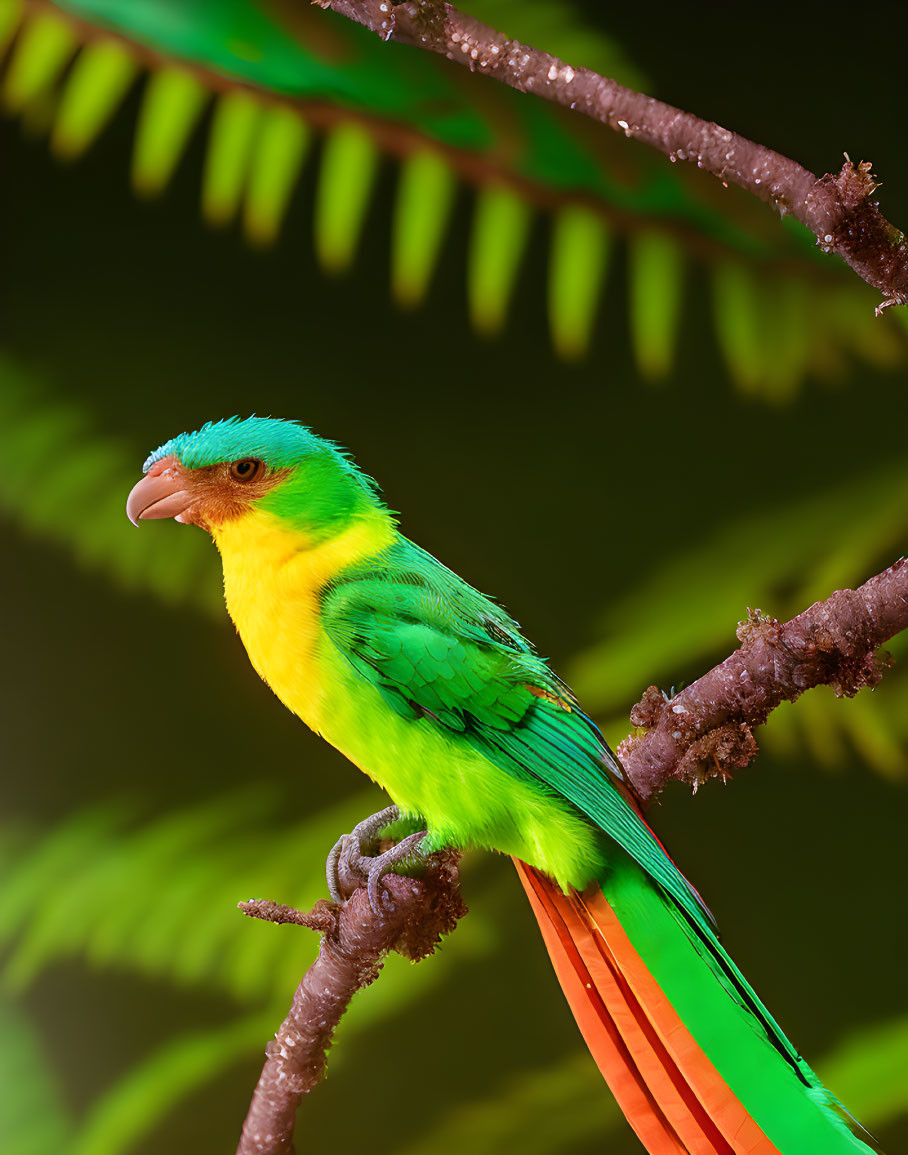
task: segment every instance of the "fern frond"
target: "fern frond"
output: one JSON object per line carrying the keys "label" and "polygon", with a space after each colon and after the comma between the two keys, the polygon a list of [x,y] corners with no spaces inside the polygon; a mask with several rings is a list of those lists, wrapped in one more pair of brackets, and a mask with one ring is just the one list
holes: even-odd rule
{"label": "fern frond", "polygon": [[162,191],[168,184],[210,96],[210,91],[187,70],[179,67],[163,67],[150,73],[145,88],[137,125],[132,162],[132,184],[140,195],[152,196]]}
{"label": "fern frond", "polygon": [[89,43],[78,55],[59,103],[51,138],[51,148],[60,159],[71,160],[87,150],[109,121],[127,93],[138,72],[138,66],[131,53],[113,39]]}
{"label": "fern frond", "polygon": [[492,184],[478,192],[468,256],[468,295],[471,320],[478,331],[491,336],[503,328],[520,264],[528,243],[531,214],[528,206],[515,192],[502,184]]}
{"label": "fern frond", "polygon": [[908,1112],[908,1081],[904,1077],[908,1064],[908,1014],[887,1022],[854,1033],[817,1065],[822,1081],[869,1125],[876,1128],[883,1127]]}
{"label": "fern frond", "polygon": [[0,93],[0,104],[7,113],[14,114],[21,113],[48,97],[69,61],[80,46],[76,33],[70,22],[61,15],[48,11],[40,11],[24,24],[16,40],[14,53],[5,75]]}
{"label": "fern frond", "polygon": [[316,249],[320,262],[327,272],[335,274],[345,271],[353,261],[368,209],[378,162],[378,151],[369,133],[356,123],[348,123],[340,126],[326,138],[323,151],[315,213]]}
{"label": "fern frond", "polygon": [[202,187],[202,212],[208,222],[216,226],[228,225],[234,218],[242,200],[253,151],[253,145],[263,109],[260,102],[242,90],[228,93],[216,104],[210,130]]}
{"label": "fern frond", "polygon": [[24,1010],[0,997],[0,1144],[3,1150],[11,1155],[45,1155],[49,1152],[68,1150],[73,1130],[73,1124],[60,1091],[53,1078],[40,1041]]}
{"label": "fern frond", "polygon": [[453,205],[456,188],[455,174],[446,160],[433,150],[425,149],[413,153],[401,163],[392,236],[392,292],[399,305],[405,308],[413,307],[424,298],[439,258],[440,249]]}
{"label": "fern frond", "polygon": [[[9,989],[26,988],[49,965],[62,959],[80,959],[91,967],[127,970],[170,982],[219,988],[241,1003],[285,999],[316,950],[315,936],[285,934],[266,923],[243,922],[235,909],[238,900],[255,896],[277,897],[306,909],[324,894],[324,858],[340,832],[351,828],[378,801],[373,793],[358,796],[297,823],[278,823],[273,799],[261,789],[227,795],[137,826],[124,808],[110,805],[75,813],[56,828],[19,847],[15,856],[5,854],[4,901],[0,910],[0,944],[8,950],[2,978]],[[383,980],[379,1013],[415,996],[427,984],[439,981],[446,968],[419,968],[395,981],[393,965]],[[468,953],[487,949],[489,933],[480,919],[472,919],[470,930],[458,939]]]}
{"label": "fern frond", "polygon": [[555,348],[565,360],[574,360],[582,356],[588,347],[594,326],[599,298],[607,269],[611,245],[611,233],[602,217],[586,208],[571,206],[562,210],[553,220],[548,285],[548,306],[552,339]]}
{"label": "fern frond", "polygon": [[489,1097],[458,1105],[457,1110],[444,1117],[436,1127],[400,1151],[398,1155],[442,1155],[470,1150],[471,1155],[497,1155],[504,1151],[519,1151],[523,1155],[550,1155],[572,1149],[575,1144],[591,1136],[602,1139],[621,1128],[622,1117],[613,1099],[602,1093],[601,1077],[586,1053],[572,1055],[559,1063],[542,1070],[525,1072],[504,1082]]}
{"label": "fern frond", "polygon": [[[716,333],[732,377],[742,390],[783,402],[807,373],[833,377],[853,354],[886,367],[908,360],[908,338],[897,321],[874,322],[871,295],[846,272],[818,259],[807,231],[791,221],[773,222],[765,209],[731,193],[717,200],[708,179],[675,171],[657,156],[629,147],[601,126],[579,123],[560,109],[477,78],[454,77],[446,61],[378,40],[361,28],[328,14],[296,9],[293,22],[281,23],[280,9],[240,0],[189,9],[179,0],[56,0],[0,0],[0,50],[13,39],[2,95],[2,106],[37,130],[47,122],[56,155],[71,158],[88,148],[127,94],[137,73],[146,74],[133,158],[133,185],[144,195],[167,186],[207,103],[213,104],[202,184],[202,214],[213,224],[230,224],[239,214],[249,241],[264,245],[276,240],[315,131],[323,134],[315,218],[315,251],[331,274],[350,267],[371,199],[379,154],[390,155],[403,166],[391,234],[391,281],[395,299],[410,307],[424,296],[443,248],[456,177],[476,191],[466,297],[473,326],[487,334],[502,330],[533,213],[549,213],[554,221],[548,299],[553,345],[566,360],[582,357],[594,339],[597,298],[611,238],[627,237],[632,347],[643,375],[663,377],[673,364],[683,271],[702,260],[714,271]],[[475,0],[470,10],[498,28],[632,85],[646,86],[610,40],[590,30],[568,5],[537,1]],[[578,244],[581,222],[592,244],[588,251]]]}
{"label": "fern frond", "polygon": [[[291,825],[275,817],[275,800],[259,786],[253,791],[235,792],[136,826],[125,806],[86,808],[40,836],[0,828],[0,856],[4,879],[4,901],[0,908],[0,946],[7,956],[1,982],[8,991],[28,986],[52,963],[77,960],[93,968],[135,973],[174,985],[196,984],[209,993],[217,989],[253,1009],[232,1021],[172,1040],[128,1070],[96,1100],[65,1147],[85,1155],[120,1155],[149,1134],[184,1099],[262,1046],[286,1013],[290,996],[318,948],[317,935],[242,918],[235,907],[239,898],[274,895],[306,908],[324,895],[323,861],[336,836],[376,806],[373,792]],[[354,1037],[437,989],[463,961],[487,953],[495,944],[494,927],[479,914],[467,921],[453,948],[439,954],[430,966],[416,967],[397,955],[387,960],[380,983],[358,997],[356,1015],[346,1016],[339,1031],[346,1053]],[[42,1089],[47,1117],[42,1127],[0,1105],[0,1135],[26,1134],[32,1146],[6,1148],[40,1155],[42,1142],[64,1124],[55,1118],[51,1093],[37,1076],[24,1101],[34,1106],[35,1088]],[[0,1076],[15,1059],[24,1067],[4,1083],[4,1092],[33,1074],[29,1049],[7,1021],[6,1005],[0,1001]]]}
{"label": "fern frond", "polygon": [[[0,451],[13,469],[0,484],[0,512],[40,539],[65,547],[80,565],[103,571],[122,587],[149,589],[167,601],[184,600],[205,611],[217,612],[221,605],[221,587],[216,561],[200,535],[174,533],[166,551],[130,526],[124,515],[124,497],[137,479],[136,454],[119,441],[97,431],[89,411],[77,403],[55,397],[51,390],[0,356]],[[165,533],[180,528],[166,525]]]}
{"label": "fern frond", "polygon": [[305,160],[311,140],[311,133],[306,123],[288,109],[277,107],[265,111],[252,157],[246,191],[243,223],[245,234],[251,243],[267,246],[276,240],[294,188]]}
{"label": "fern frond", "polygon": [[653,380],[666,376],[673,363],[681,312],[684,270],[683,253],[671,238],[656,231],[642,231],[629,240],[630,300],[632,339],[637,362],[643,374]]}
{"label": "fern frond", "polygon": [[194,1093],[216,1080],[238,1062],[263,1047],[263,1043],[273,1034],[278,1021],[273,1013],[257,1013],[243,1017],[225,1026],[193,1032],[170,1041],[123,1074],[91,1107],[67,1149],[75,1155],[125,1155],[151,1134],[177,1107]]}
{"label": "fern frond", "polygon": [[[711,538],[664,562],[648,580],[639,581],[625,597],[614,599],[601,623],[602,639],[577,657],[567,675],[585,705],[605,715],[607,735],[616,741],[626,736],[626,709],[652,681],[675,685],[698,676],[737,646],[732,627],[751,605],[784,620],[837,588],[854,587],[903,551],[908,505],[908,469],[899,464],[882,466],[820,494],[721,527]],[[791,707],[775,711],[764,730],[767,743],[791,751],[808,743],[820,764],[839,766],[856,752],[889,777],[903,776],[908,765],[908,727],[902,722],[906,675],[899,663],[876,690],[843,704],[830,691],[814,690]],[[899,636],[887,648],[896,655],[908,651],[908,639]]]}
{"label": "fern frond", "polygon": [[[461,1105],[424,1136],[401,1150],[400,1155],[441,1155],[469,1150],[472,1155],[495,1155],[502,1151],[520,1151],[522,1155],[554,1155],[622,1129],[623,1120],[614,1102],[601,1095],[601,1077],[587,1054],[573,1054],[544,1069],[525,1072],[490,1089],[488,1096]],[[816,1066],[823,1080],[871,1128],[881,1128],[908,1111],[908,1083],[903,1076],[908,1064],[908,1016],[860,1030],[825,1056]]]}

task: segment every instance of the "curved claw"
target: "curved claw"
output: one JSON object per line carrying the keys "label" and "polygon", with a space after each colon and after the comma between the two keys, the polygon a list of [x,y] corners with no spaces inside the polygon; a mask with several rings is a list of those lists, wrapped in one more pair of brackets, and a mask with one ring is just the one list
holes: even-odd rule
{"label": "curved claw", "polygon": [[336,842],[329,853],[326,860],[326,880],[330,898],[334,903],[339,904],[343,902],[343,896],[339,887],[338,872],[338,866],[339,858],[344,846],[345,841],[348,835],[343,835]]}
{"label": "curved claw", "polygon": [[414,855],[418,844],[426,837],[427,831],[420,831],[406,837],[389,850],[377,857],[372,859],[368,874],[367,885],[367,891],[371,910],[376,914],[380,913],[380,903],[379,886],[382,879],[385,875],[393,871],[395,865]]}
{"label": "curved claw", "polygon": [[340,837],[331,850],[326,861],[326,876],[328,891],[333,902],[342,903],[346,892],[353,890],[364,872],[363,867],[378,860],[364,854],[365,847],[373,844],[381,830],[400,819],[401,815],[397,806],[392,805],[370,816],[358,823],[350,833]]}

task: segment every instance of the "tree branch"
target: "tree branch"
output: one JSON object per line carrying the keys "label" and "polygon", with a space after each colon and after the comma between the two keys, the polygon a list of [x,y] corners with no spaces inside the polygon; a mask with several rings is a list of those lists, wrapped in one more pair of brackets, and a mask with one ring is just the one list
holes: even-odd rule
{"label": "tree branch", "polygon": [[754,610],[736,632],[742,644],[730,657],[670,699],[652,685],[631,712],[631,722],[645,732],[627,737],[618,747],[618,757],[644,805],[650,803],[671,779],[697,784],[710,776],[725,776],[731,768],[746,766],[759,750],[752,733],[783,700],[793,701],[808,688],[829,683],[839,696],[852,696],[863,688],[876,686],[890,662],[876,648],[908,626],[908,559],[902,559],[855,590],[840,590],[783,624]]}
{"label": "tree branch", "polygon": [[508,38],[442,0],[312,0],[367,27],[382,38],[436,52],[474,71],[483,72],[522,92],[533,93],[587,115],[678,160],[695,163],[727,184],[732,182],[795,217],[810,229],[822,250],[836,254],[885,297],[877,312],[891,304],[908,304],[908,243],[903,233],[888,222],[870,198],[878,186],[867,161],[856,166],[847,158],[839,173],[818,177],[792,160],[724,128],[625,87],[590,70],[573,67],[550,54]]}
{"label": "tree branch", "polygon": [[458,852],[446,851],[432,856],[424,876],[418,879],[391,874],[383,880],[380,912],[372,911],[365,886],[355,889],[349,899],[340,906],[321,900],[308,915],[273,902],[259,901],[239,904],[244,913],[270,921],[307,926],[323,933],[319,954],[298,986],[289,1014],[266,1049],[267,1058],[244,1124],[236,1155],[292,1155],[295,1115],[303,1095],[310,1091],[322,1078],[333,1033],[354,994],[377,979],[387,953],[393,949],[415,962],[432,953],[442,935],[450,932],[466,911],[459,894]]}

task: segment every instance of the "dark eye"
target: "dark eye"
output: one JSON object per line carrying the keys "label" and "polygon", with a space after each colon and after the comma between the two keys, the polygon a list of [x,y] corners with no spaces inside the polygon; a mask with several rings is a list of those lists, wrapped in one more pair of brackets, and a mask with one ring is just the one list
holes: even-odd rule
{"label": "dark eye", "polygon": [[229,469],[231,476],[235,479],[242,482],[247,482],[258,476],[263,468],[263,462],[255,458],[246,458],[234,462],[230,464]]}

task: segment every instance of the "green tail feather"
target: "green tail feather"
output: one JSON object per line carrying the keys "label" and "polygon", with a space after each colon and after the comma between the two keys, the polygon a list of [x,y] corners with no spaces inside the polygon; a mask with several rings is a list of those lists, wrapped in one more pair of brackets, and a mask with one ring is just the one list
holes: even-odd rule
{"label": "green tail feather", "polygon": [[869,1155],[876,1149],[870,1136],[859,1127],[795,1050],[713,933],[701,923],[696,924],[656,887],[638,865],[609,849],[610,868],[602,890],[616,913],[631,943],[697,1043],[751,1116],[783,1155]]}

